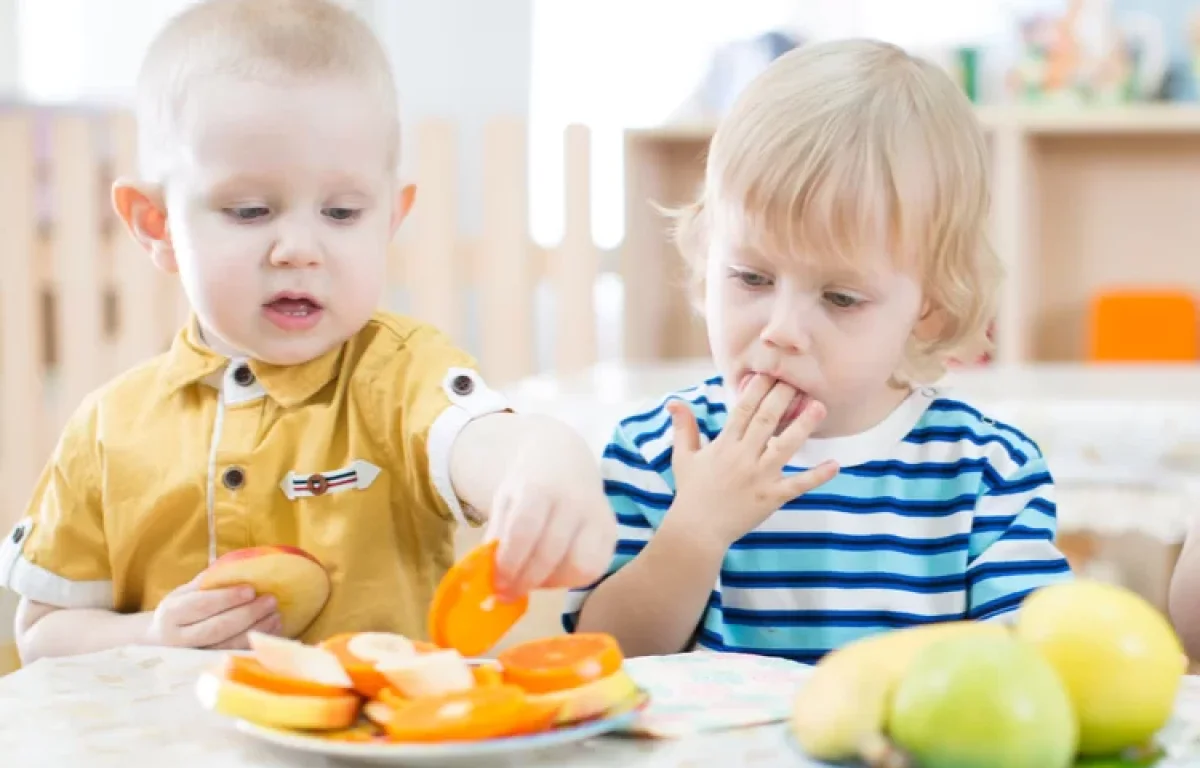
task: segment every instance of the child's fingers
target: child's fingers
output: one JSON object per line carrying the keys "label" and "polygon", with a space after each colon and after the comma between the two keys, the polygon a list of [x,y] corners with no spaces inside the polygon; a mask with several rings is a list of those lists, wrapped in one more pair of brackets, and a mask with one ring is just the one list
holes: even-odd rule
{"label": "child's fingers", "polygon": [[259,621],[247,630],[221,642],[206,647],[212,650],[250,650],[248,635],[251,631],[278,636],[282,633],[282,618],[278,612],[273,612]]}
{"label": "child's fingers", "polygon": [[211,647],[228,641],[247,631],[277,611],[275,599],[267,594],[250,602],[213,615],[206,619],[180,628],[180,632],[185,645],[192,647]]}
{"label": "child's fingers", "polygon": [[763,399],[771,389],[774,381],[771,377],[760,375],[754,375],[740,394],[734,407],[730,410],[728,419],[721,433],[730,435],[733,439],[740,439],[757,412]]}
{"label": "child's fingers", "polygon": [[767,449],[764,453],[764,458],[774,466],[781,468],[795,455],[826,415],[826,410],[823,404],[815,400],[810,402],[798,416],[777,436],[769,440]]}
{"label": "child's fingers", "polygon": [[674,440],[673,441],[675,453],[679,455],[693,453],[700,449],[699,428],[693,412],[686,404],[677,401],[673,401],[666,406],[671,417]]}
{"label": "child's fingers", "polygon": [[826,461],[803,472],[787,477],[783,483],[783,495],[786,500],[794,499],[807,493],[829,481],[838,473],[839,468],[835,461]]}
{"label": "child's fingers", "polygon": [[546,581],[547,588],[579,588],[591,586],[601,579],[607,572],[612,562],[615,538],[593,523],[584,525],[575,537],[566,556]]}
{"label": "child's fingers", "polygon": [[548,580],[570,554],[573,540],[577,538],[580,532],[580,522],[577,515],[565,513],[561,509],[547,511],[548,519],[538,539],[534,542],[530,556],[522,568],[515,575],[507,590],[502,591],[505,597],[515,598],[546,585]]}
{"label": "child's fingers", "polygon": [[497,535],[499,542],[497,547],[494,586],[503,595],[511,592],[514,581],[524,568],[547,522],[546,501],[530,494],[522,494],[511,498],[508,506],[497,511],[499,515]]}
{"label": "child's fingers", "polygon": [[256,595],[255,590],[247,585],[215,589],[177,592],[171,597],[173,603],[170,609],[170,622],[177,626],[186,626],[201,622],[213,616],[247,604],[254,600]]}
{"label": "child's fingers", "polygon": [[782,381],[776,381],[759,405],[755,413],[744,431],[744,440],[760,452],[764,450],[778,429],[781,421],[797,394],[797,390]]}

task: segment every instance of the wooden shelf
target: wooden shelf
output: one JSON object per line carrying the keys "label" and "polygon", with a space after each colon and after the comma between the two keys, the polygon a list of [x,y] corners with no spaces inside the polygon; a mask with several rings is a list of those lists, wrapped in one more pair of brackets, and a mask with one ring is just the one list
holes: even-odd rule
{"label": "wooden shelf", "polygon": [[[1200,220],[1195,201],[1200,200],[1200,106],[1157,104],[1132,107],[1081,108],[1008,106],[979,107],[978,114],[988,134],[993,163],[992,239],[1008,268],[997,324],[997,364],[1081,362],[1085,357],[1089,302],[1098,291],[1128,286],[1184,286],[1200,294]],[[706,147],[714,125],[689,124],[630,130],[626,142],[627,239],[622,252],[635,316],[628,321],[626,350],[633,360],[703,355],[706,350],[703,328],[679,291],[683,275],[678,255],[666,236],[666,223],[651,202],[670,206],[691,198],[700,186]]]}

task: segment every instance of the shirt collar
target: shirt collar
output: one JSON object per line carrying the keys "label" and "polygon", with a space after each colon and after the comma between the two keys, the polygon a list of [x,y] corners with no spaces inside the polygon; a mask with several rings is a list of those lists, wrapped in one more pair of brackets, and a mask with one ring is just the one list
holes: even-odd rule
{"label": "shirt collar", "polygon": [[[304,363],[293,365],[276,365],[248,358],[244,360],[268,395],[283,407],[292,407],[310,399],[335,377],[339,371],[345,345],[341,344],[318,357]],[[165,383],[168,393],[201,381],[229,364],[231,359],[214,351],[201,341],[197,320],[194,314],[176,335],[166,356]]]}

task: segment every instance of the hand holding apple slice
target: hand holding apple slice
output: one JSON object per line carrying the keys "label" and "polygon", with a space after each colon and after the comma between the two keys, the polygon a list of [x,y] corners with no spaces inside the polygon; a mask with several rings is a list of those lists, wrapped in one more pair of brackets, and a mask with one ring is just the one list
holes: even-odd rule
{"label": "hand holding apple slice", "polygon": [[270,594],[275,598],[282,621],[282,636],[289,638],[298,637],[319,615],[330,595],[331,585],[327,571],[315,557],[300,548],[282,545],[249,547],[228,552],[217,559],[201,573],[198,583],[200,589],[215,589],[245,584],[253,587],[258,595]]}

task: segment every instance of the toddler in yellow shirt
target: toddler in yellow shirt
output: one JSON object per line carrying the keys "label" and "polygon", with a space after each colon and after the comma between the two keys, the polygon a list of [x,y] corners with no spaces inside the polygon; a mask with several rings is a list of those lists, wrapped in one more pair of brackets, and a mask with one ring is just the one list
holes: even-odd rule
{"label": "toddler in yellow shirt", "polygon": [[396,90],[385,54],[368,28],[351,12],[327,0],[207,0],[191,7],[169,23],[149,48],[138,83],[139,173],[114,185],[113,203],[128,230],[159,268],[178,275],[193,311],[168,351],[119,376],[87,398],[69,420],[23,518],[0,544],[0,585],[21,595],[15,631],[23,661],[139,643],[211,648],[245,648],[247,631],[280,632],[281,620],[272,599],[241,588],[198,590],[195,577],[222,553],[253,545],[294,544],[317,556],[332,575],[332,592],[325,609],[300,639],[315,642],[338,632],[376,630],[426,637],[425,616],[435,585],[452,561],[456,524],[483,525],[499,540],[498,579],[505,592],[586,585],[603,574],[615,548],[615,528],[594,459],[582,439],[554,420],[512,413],[476,370],[472,359],[431,326],[377,310],[386,281],[388,244],[414,202],[414,188],[398,183],[399,125]]}

